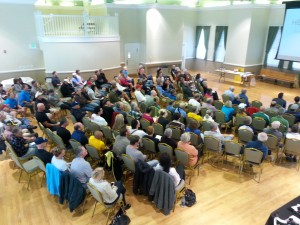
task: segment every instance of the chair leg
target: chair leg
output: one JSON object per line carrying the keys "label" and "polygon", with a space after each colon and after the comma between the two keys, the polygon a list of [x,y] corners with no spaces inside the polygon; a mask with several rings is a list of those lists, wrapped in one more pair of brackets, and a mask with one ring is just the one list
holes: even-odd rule
{"label": "chair leg", "polygon": [[112,210],[110,209],[107,216],[106,225],[108,224],[110,213],[111,215]]}
{"label": "chair leg", "polygon": [[23,170],[21,168],[19,177],[18,182],[19,184],[20,182],[20,181],[22,174]]}
{"label": "chair leg", "polygon": [[27,191],[29,189],[29,185],[31,178],[31,174],[29,174],[29,177],[27,187]]}
{"label": "chair leg", "polygon": [[93,212],[92,217],[93,218],[95,211],[97,203],[97,200],[95,203]]}

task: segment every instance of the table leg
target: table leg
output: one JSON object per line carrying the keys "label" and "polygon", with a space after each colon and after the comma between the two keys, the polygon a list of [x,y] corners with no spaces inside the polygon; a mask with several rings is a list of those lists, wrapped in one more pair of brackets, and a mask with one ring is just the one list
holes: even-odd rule
{"label": "table leg", "polygon": [[223,78],[225,83],[225,72],[220,72],[220,76],[219,81],[219,83],[222,78]]}

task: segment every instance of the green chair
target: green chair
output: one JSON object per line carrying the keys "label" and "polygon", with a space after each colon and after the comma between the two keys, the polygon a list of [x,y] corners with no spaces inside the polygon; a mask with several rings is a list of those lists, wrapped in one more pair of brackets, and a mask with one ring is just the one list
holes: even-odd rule
{"label": "green chair", "polygon": [[274,164],[276,159],[277,161],[278,157],[279,159],[279,149],[280,149],[278,145],[278,137],[275,136],[271,134],[267,134],[268,136],[268,138],[266,142],[265,143],[265,144],[271,152],[275,152],[276,156],[276,158],[275,157]]}
{"label": "green chair", "polygon": [[162,125],[158,123],[154,122],[156,123],[153,123],[152,125],[154,129],[154,134],[157,135],[163,136],[164,134],[164,129]]}
{"label": "green chair", "polygon": [[261,102],[257,100],[253,100],[251,103],[251,106],[256,108],[261,109],[259,108],[263,105],[262,102]]}
{"label": "green chair", "polygon": [[35,156],[33,156],[33,158],[38,166],[41,172],[43,172],[43,177],[41,181],[41,188],[42,186],[43,180],[45,179],[46,173],[46,167],[43,161],[39,158]]}
{"label": "green chair", "polygon": [[207,112],[208,108],[201,108],[200,111],[201,116],[204,117],[206,114],[206,110]]}
{"label": "green chair", "polygon": [[171,126],[168,128],[172,129],[172,134],[171,138],[176,140],[179,141],[182,133],[181,129],[177,127]]}
{"label": "green chair", "polygon": [[97,150],[94,146],[88,144],[85,146],[89,154],[89,157],[92,159],[93,163],[97,164],[102,161],[103,155],[103,154],[100,156]]}
{"label": "green chair", "polygon": [[142,139],[143,149],[145,153],[150,155],[150,156],[154,155],[155,157],[156,153],[156,147],[154,141],[148,138],[143,137]]}
{"label": "green chair", "polygon": [[266,126],[266,122],[263,118],[257,117],[255,117],[252,121],[252,125],[255,130],[259,131],[263,131],[263,130]]}
{"label": "green chair", "polygon": [[212,122],[210,121],[202,121],[201,124],[201,130],[204,134],[205,131],[210,131],[211,130]]}
{"label": "green chair", "polygon": [[128,124],[129,125],[131,125],[131,123],[135,118],[132,116],[128,114],[126,116]]}
{"label": "green chair", "polygon": [[231,99],[229,95],[223,94],[222,95],[222,100],[225,104],[226,101],[231,101]]}
{"label": "green chair", "polygon": [[81,143],[73,139],[70,139],[69,142],[72,147],[73,151],[75,152],[76,149],[80,146],[82,146]]}
{"label": "green chair", "polygon": [[222,102],[218,100],[214,100],[213,104],[217,110],[221,110],[223,106],[223,102]]}
{"label": "green chair", "polygon": [[122,154],[121,156],[124,163],[127,169],[133,173],[135,173],[135,163],[132,157],[126,154]]}
{"label": "green chair", "polygon": [[[286,138],[285,140],[285,144],[283,148],[283,153],[287,155],[287,154],[291,154],[295,156],[297,156],[297,171],[299,171],[299,165],[300,159],[299,161],[300,151],[300,147],[299,149],[300,144],[300,140],[296,139],[294,139]],[[281,159],[282,161],[282,156]]]}
{"label": "green chair", "polygon": [[227,162],[228,157],[231,157],[235,159],[238,159],[238,163],[239,171],[240,173],[240,170],[242,162],[242,157],[241,153],[242,145],[233,141],[224,141],[224,157],[226,160]]}
{"label": "green chair", "polygon": [[[204,139],[205,150],[202,161],[204,162],[205,155],[207,155],[208,160],[210,155],[211,154],[217,157],[218,158],[214,161],[218,162],[218,161],[222,156],[223,152],[222,148],[220,151],[220,145],[222,144],[220,140],[212,136],[205,136]],[[212,166],[214,164],[213,160],[212,162]]]}
{"label": "green chair", "polygon": [[101,126],[101,129],[106,140],[107,143],[108,141],[112,143],[114,142],[114,138],[112,130],[109,126]]}
{"label": "green chair", "polygon": [[284,114],[281,116],[289,122],[289,126],[291,127],[292,126],[295,124],[296,119],[294,115],[285,113],[286,114]]}
{"label": "green chair", "polygon": [[227,122],[226,122],[225,118],[225,114],[222,111],[218,110],[215,113],[215,123],[216,121],[219,125],[221,129],[223,125],[225,128],[225,133],[227,132],[227,128],[231,128],[232,120],[231,120]]}
{"label": "green chair", "polygon": [[262,160],[263,158],[263,154],[260,150],[253,148],[245,148],[244,151],[243,164],[242,162],[241,173],[246,164],[250,164],[252,167],[256,166],[260,168],[260,170],[258,176],[258,184],[260,181],[261,176],[263,169],[263,164]]}
{"label": "green chair", "polygon": [[149,121],[143,118],[141,119],[140,120],[141,128],[146,131],[147,129],[151,124]]}
{"label": "green chair", "polygon": [[253,140],[253,138],[254,134],[250,131],[246,129],[239,129],[238,132],[238,142],[241,143],[245,144]]}
{"label": "green chair", "polygon": [[274,117],[278,115],[278,112],[272,111],[265,111],[265,114],[267,114],[271,120],[272,117]]}
{"label": "green chair", "polygon": [[169,145],[165,143],[159,143],[158,146],[159,152],[162,153],[167,153],[170,157],[172,159],[174,158],[173,153],[173,148]]}

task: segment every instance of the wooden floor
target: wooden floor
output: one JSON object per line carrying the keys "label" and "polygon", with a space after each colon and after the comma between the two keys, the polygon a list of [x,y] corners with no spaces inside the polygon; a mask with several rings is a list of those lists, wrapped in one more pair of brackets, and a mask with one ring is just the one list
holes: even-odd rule
{"label": "wooden floor", "polygon": [[[201,168],[200,175],[193,178],[192,183],[189,187],[197,194],[197,204],[190,208],[181,208],[178,203],[174,213],[166,216],[159,212],[142,196],[136,196],[132,194],[132,180],[126,182],[128,202],[132,203],[132,208],[128,210],[128,215],[131,219],[131,225],[166,224],[178,225],[182,224],[191,225],[195,224],[250,225],[263,225],[271,212],[300,194],[299,184],[300,180],[300,172],[297,172],[293,163],[273,166],[266,162],[260,183],[255,182],[249,174],[238,175],[237,169],[228,164],[221,164],[217,167],[213,167],[206,162]],[[1,187],[0,196],[0,224],[7,225],[38,225],[77,224],[81,225],[90,224],[105,224],[105,215],[101,213],[97,206],[95,216],[91,218],[94,202],[90,197],[85,207],[83,215],[78,211],[70,213],[67,206],[58,204],[58,200],[48,193],[44,184],[40,187],[41,176],[33,178],[29,190],[26,189],[25,181],[27,177],[23,174],[23,179],[18,183],[18,173],[10,159],[5,159],[4,155],[0,155],[0,183]],[[257,82],[255,87],[247,88],[250,101],[256,99],[268,105],[271,99],[281,92],[285,93],[285,98],[290,104],[293,100],[294,96],[299,94],[299,89],[293,89],[261,82]],[[218,91],[219,97],[232,83],[227,81],[219,83],[217,75],[209,74],[203,74],[209,80],[209,86]],[[235,84],[237,94],[241,90],[242,86]]]}

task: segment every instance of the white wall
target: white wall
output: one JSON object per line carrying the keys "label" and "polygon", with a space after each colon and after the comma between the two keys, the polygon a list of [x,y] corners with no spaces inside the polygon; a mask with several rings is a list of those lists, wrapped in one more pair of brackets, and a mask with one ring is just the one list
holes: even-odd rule
{"label": "white wall", "polygon": [[[5,4],[1,4],[0,7],[0,63],[0,71],[1,73],[5,71],[7,72],[12,71],[33,70],[45,67],[44,66],[43,57],[42,52],[38,49],[30,49],[31,44],[38,44],[35,28],[34,17],[34,6],[26,5]],[[3,53],[5,49],[7,53]]]}

